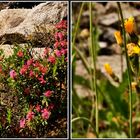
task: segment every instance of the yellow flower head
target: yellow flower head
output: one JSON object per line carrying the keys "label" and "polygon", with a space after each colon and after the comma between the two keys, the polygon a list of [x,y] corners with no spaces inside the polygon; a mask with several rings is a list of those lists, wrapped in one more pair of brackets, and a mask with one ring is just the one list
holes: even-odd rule
{"label": "yellow flower head", "polygon": [[131,17],[129,18],[124,21],[125,31],[131,34],[134,30],[134,19],[135,18]]}
{"label": "yellow flower head", "polygon": [[134,46],[133,48],[133,52],[136,54],[140,54],[140,48],[138,46]]}
{"label": "yellow flower head", "polygon": [[111,66],[107,63],[103,65],[105,66],[104,67],[106,71],[109,75],[113,75],[113,72]]}
{"label": "yellow flower head", "polygon": [[136,82],[132,82],[131,85],[132,89],[135,90],[136,90],[137,83]]}
{"label": "yellow flower head", "polygon": [[114,35],[116,39],[117,43],[118,44],[120,44],[118,45],[122,44],[123,41],[122,38],[120,31],[116,31],[115,33],[114,31]]}
{"label": "yellow flower head", "polygon": [[137,45],[133,43],[129,43],[128,45],[127,43],[127,48],[128,52],[127,50],[128,56],[132,56],[134,54],[140,54],[140,49]]}

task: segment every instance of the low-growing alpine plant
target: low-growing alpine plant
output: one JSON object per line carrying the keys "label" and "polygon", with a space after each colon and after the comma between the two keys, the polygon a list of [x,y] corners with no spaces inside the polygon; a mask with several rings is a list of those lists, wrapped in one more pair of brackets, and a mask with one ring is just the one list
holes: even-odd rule
{"label": "low-growing alpine plant", "polygon": [[38,58],[34,57],[36,54],[33,49],[31,45],[26,45],[28,46],[22,47],[17,44],[14,45],[13,50],[13,54],[6,58],[4,54],[1,49],[1,52],[0,71],[2,79],[8,86],[14,90],[14,95],[18,97],[18,104],[22,106],[22,111],[20,111],[24,113],[19,114],[19,121],[17,126],[19,127],[19,132],[21,132],[27,128],[32,131],[33,130],[37,130],[40,126],[44,126],[48,123],[48,119],[54,116],[58,116],[58,113],[62,113],[66,114],[66,110],[67,104],[66,102],[67,98],[67,81],[66,77],[67,73],[67,20],[63,20],[55,25],[56,29],[54,36],[53,46],[46,46],[41,56],[40,53]]}

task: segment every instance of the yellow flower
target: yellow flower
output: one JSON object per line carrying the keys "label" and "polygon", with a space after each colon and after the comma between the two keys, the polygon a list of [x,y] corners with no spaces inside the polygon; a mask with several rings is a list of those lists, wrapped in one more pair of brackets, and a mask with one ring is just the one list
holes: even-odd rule
{"label": "yellow flower", "polygon": [[134,54],[140,54],[140,49],[137,45],[133,43],[129,43],[128,45],[127,43],[127,47],[128,51],[127,50],[128,56],[132,56]]}
{"label": "yellow flower", "polygon": [[132,17],[128,18],[128,19],[124,21],[125,31],[131,34],[134,30],[134,19],[135,18]]}
{"label": "yellow flower", "polygon": [[113,75],[113,72],[111,66],[107,63],[103,65],[105,66],[104,67],[106,71],[109,75]]}
{"label": "yellow flower", "polygon": [[136,90],[137,83],[136,82],[132,82],[131,85],[132,89],[135,90]]}
{"label": "yellow flower", "polygon": [[140,48],[138,46],[134,46],[133,48],[133,52],[136,54],[140,54]]}
{"label": "yellow flower", "polygon": [[114,35],[116,39],[117,43],[118,44],[120,44],[118,45],[122,44],[123,41],[122,38],[120,31],[116,31],[115,33],[114,31]]}

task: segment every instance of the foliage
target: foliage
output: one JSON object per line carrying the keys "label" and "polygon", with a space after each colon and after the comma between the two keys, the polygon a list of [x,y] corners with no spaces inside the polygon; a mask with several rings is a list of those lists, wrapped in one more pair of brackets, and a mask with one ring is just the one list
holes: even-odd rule
{"label": "foliage", "polygon": [[[18,108],[20,108],[17,113],[18,113],[17,123],[14,129],[17,134],[11,134],[15,137],[21,133],[21,136],[26,132],[30,131],[30,133],[36,133],[36,137],[40,137],[44,132],[47,127],[48,121],[54,118],[56,119],[59,114],[66,117],[67,107],[67,77],[66,79],[67,71],[67,23],[64,19],[55,25],[56,30],[54,36],[54,42],[50,42],[51,46],[46,46],[42,53],[35,52],[31,41],[23,47],[18,44],[14,44],[13,50],[13,54],[7,57],[5,56],[3,51],[1,49],[0,55],[1,59],[0,64],[0,71],[1,83],[6,87],[12,91],[12,95],[17,98],[18,104]],[[10,119],[14,117],[14,115],[10,108],[6,110],[7,112],[6,122],[10,128],[7,129],[12,129],[13,121]],[[0,134],[6,133],[6,127],[8,126],[1,123],[1,127],[0,130],[4,132]]]}
{"label": "foliage", "polygon": [[[91,138],[95,137],[104,138],[118,138],[139,137],[138,134],[139,130],[138,126],[138,122],[135,122],[136,118],[139,118],[139,104],[140,106],[139,97],[139,58],[140,52],[138,34],[137,36],[135,21],[133,17],[127,18],[120,21],[125,27],[121,26],[122,30],[114,32],[114,38],[116,38],[116,42],[118,43],[118,47],[121,47],[121,52],[120,57],[121,59],[125,53],[126,59],[128,62],[127,68],[124,72],[123,70],[121,79],[118,77],[111,67],[107,62],[104,67],[105,73],[100,69],[95,69],[97,65],[93,65],[92,60],[98,65],[98,62],[95,57],[92,51],[91,46],[96,50],[96,54],[98,54],[99,49],[96,49],[100,40],[98,32],[95,32],[94,29],[98,30],[98,22],[92,23],[94,27],[89,26],[90,34],[92,30],[92,32],[87,40],[92,37],[93,43],[91,39],[90,41],[88,50],[89,54],[85,53],[82,48],[79,48],[77,44],[82,42],[79,36],[81,29],[80,23],[82,14],[81,11],[84,11],[84,8],[87,10],[87,8],[82,7],[84,4],[89,5],[89,24],[91,25],[92,19],[90,15],[90,3],[84,3],[83,1],[81,7],[77,21],[73,21],[72,36],[74,38],[72,44],[72,68],[73,72],[72,74],[73,78],[72,95],[72,137],[77,138]],[[76,72],[77,65],[76,65],[79,60],[82,62],[82,66],[84,66],[85,72],[84,76]],[[85,89],[84,91],[88,93],[90,94],[84,97],[80,96],[77,89],[77,85]],[[95,80],[96,81],[96,86],[93,86],[95,83],[91,81]],[[98,135],[96,127],[100,128],[99,129],[99,133]],[[89,123],[93,125],[93,127],[89,127]],[[92,3],[94,8],[94,6],[97,3]],[[125,40],[124,33],[127,35]],[[87,135],[91,132],[92,136]],[[94,89],[97,85],[97,91]],[[120,63],[122,64],[122,58]],[[130,80],[127,79],[130,77]],[[98,119],[99,125],[97,122]]]}

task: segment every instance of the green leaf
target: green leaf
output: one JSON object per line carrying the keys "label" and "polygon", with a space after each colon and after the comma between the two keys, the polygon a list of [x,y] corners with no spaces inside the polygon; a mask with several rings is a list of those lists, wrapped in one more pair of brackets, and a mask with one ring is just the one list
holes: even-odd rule
{"label": "green leaf", "polygon": [[56,63],[53,68],[53,78],[54,76],[55,78],[57,67]]}
{"label": "green leaf", "polygon": [[7,120],[9,124],[11,123],[11,119],[12,115],[11,109],[7,109]]}
{"label": "green leaf", "polygon": [[120,85],[120,87],[115,87],[115,86],[111,84],[109,80],[105,80],[107,81],[102,81],[100,82],[101,92],[106,102],[112,111],[114,115],[117,115],[116,112],[121,114],[122,115],[127,118],[128,116],[128,105],[124,99],[122,98],[123,96],[121,95],[123,95],[126,88],[126,84],[127,86],[126,82],[125,85],[122,81],[123,85]]}

